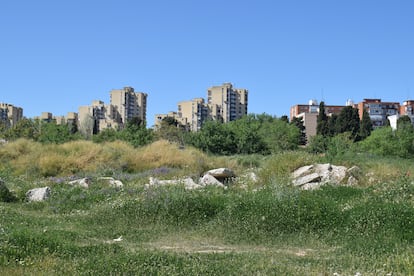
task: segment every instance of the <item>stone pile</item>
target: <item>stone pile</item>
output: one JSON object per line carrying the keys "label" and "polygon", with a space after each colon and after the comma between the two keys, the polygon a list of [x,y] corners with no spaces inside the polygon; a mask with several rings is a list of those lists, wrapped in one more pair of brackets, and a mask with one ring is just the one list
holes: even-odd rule
{"label": "stone pile", "polygon": [[334,185],[354,185],[358,184],[358,179],[361,172],[359,167],[355,166],[348,168],[344,166],[336,166],[328,163],[326,164],[317,164],[300,167],[291,174],[292,182],[293,185],[302,189],[306,190],[310,190],[319,188],[323,185],[329,184]]}
{"label": "stone pile", "polygon": [[207,186],[217,186],[226,189],[229,182],[233,180],[235,176],[234,172],[230,169],[226,168],[219,168],[217,169],[210,170],[203,174],[203,176],[199,178],[197,182],[191,178],[187,178],[167,180],[160,180],[156,178],[150,177],[149,179],[149,183],[145,185],[145,188],[160,186],[167,185],[184,185],[184,189],[190,190],[203,188]]}

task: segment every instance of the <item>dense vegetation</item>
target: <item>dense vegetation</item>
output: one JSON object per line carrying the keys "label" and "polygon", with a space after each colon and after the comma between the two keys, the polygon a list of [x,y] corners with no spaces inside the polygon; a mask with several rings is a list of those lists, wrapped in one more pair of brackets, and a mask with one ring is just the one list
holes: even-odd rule
{"label": "dense vegetation", "polygon": [[[328,131],[314,137],[306,148],[299,147],[304,138],[299,122],[291,122],[266,115],[251,115],[229,124],[207,122],[197,134],[188,133],[173,120],[167,121],[156,133],[136,121],[120,131],[108,130],[88,138],[74,130],[63,126],[41,124],[41,133],[31,119],[18,128],[3,130],[2,135],[10,142],[0,144],[0,178],[6,184],[0,190],[0,275],[84,274],[203,275],[334,275],[409,275],[414,273],[414,167],[411,159],[414,153],[414,132],[411,124],[403,119],[395,132],[388,127],[377,129],[362,139],[361,124],[357,133],[351,128],[338,128],[339,116],[325,126],[336,126],[338,133]],[[290,185],[289,174],[302,165],[325,162],[347,166],[358,165],[361,169],[358,186],[324,186],[321,190],[303,191]],[[197,179],[205,170],[226,166],[240,175],[247,171],[255,171],[260,181],[236,180],[225,190],[217,187],[188,191],[181,186],[144,188],[150,176],[166,179],[188,176]],[[27,189],[50,186],[53,194],[45,202],[26,202],[25,195]],[[124,189],[116,190],[96,180],[100,176],[111,176],[124,182]],[[69,180],[85,176],[92,178],[92,186],[88,189],[66,185]]]}

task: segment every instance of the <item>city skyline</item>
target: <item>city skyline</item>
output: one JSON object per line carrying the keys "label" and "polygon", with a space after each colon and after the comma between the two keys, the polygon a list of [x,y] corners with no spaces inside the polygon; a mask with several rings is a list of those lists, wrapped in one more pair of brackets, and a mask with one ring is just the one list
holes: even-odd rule
{"label": "city skyline", "polygon": [[205,2],[185,0],[170,1],[162,0],[148,2],[124,0],[120,1],[77,0],[61,2],[51,1],[6,0],[1,3],[0,22],[2,29],[2,50],[0,54],[0,100],[24,108],[25,117],[35,117],[46,111],[60,116],[94,100],[109,102],[107,94],[113,89],[129,86],[148,93],[147,125],[152,127],[154,115],[176,110],[178,100],[190,99],[204,94],[205,89],[211,85],[232,82],[235,87],[244,87],[250,91],[249,113],[265,113],[277,116],[288,115],[290,106],[313,99],[341,105],[348,99],[358,102],[366,98],[379,98],[385,101],[404,101],[414,98],[414,39],[411,28],[414,22],[411,12],[414,8],[414,2],[404,0],[391,2],[386,0],[346,1],[314,0],[275,1],[265,0],[220,1],[216,0]]}

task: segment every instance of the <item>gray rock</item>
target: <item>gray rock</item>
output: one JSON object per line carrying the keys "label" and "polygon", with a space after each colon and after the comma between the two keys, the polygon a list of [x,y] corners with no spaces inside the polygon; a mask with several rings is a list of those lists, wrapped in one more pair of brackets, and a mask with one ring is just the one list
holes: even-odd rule
{"label": "gray rock", "polygon": [[324,164],[318,164],[301,167],[296,170],[291,174],[292,180],[292,184],[306,190],[319,188],[322,185],[329,184],[336,185],[345,184],[350,185],[354,185],[358,183],[357,178],[351,175],[357,172],[357,167],[353,168],[350,170],[343,166],[337,166],[328,163]]}
{"label": "gray rock", "polygon": [[50,187],[45,187],[41,188],[37,188],[29,190],[26,194],[26,199],[30,202],[36,201],[35,202],[43,201],[49,198],[51,193],[51,191]]}
{"label": "gray rock", "polygon": [[309,182],[311,183],[307,183],[301,186],[301,189],[306,190],[312,190],[319,189],[323,184],[319,182]]}
{"label": "gray rock", "polygon": [[295,178],[296,178],[306,175],[310,173],[314,166],[312,165],[308,165],[310,166],[304,166],[299,168],[292,173],[292,177]]}
{"label": "gray rock", "polygon": [[297,178],[293,180],[293,185],[296,186],[301,186],[308,183],[315,182],[320,182],[321,178],[321,176],[317,173],[313,173],[308,175],[307,175]]}
{"label": "gray rock", "polygon": [[353,176],[352,175],[348,178],[347,183],[347,185],[352,186],[358,185],[359,182],[358,179],[357,179]]}
{"label": "gray rock", "polygon": [[112,177],[100,177],[96,180],[101,181],[106,181],[110,187],[112,187],[118,189],[122,189],[124,185],[123,184],[120,180],[117,180]]}
{"label": "gray rock", "polygon": [[145,185],[145,188],[161,186],[170,185],[184,185],[184,188],[188,190],[202,188],[202,186],[194,182],[192,178],[188,178],[169,180],[160,180],[156,178],[152,177],[150,177],[149,182],[150,183]]}
{"label": "gray rock", "polygon": [[347,174],[354,177],[354,178],[358,179],[360,178],[362,174],[362,170],[357,166],[353,166],[347,170]]}
{"label": "gray rock", "polygon": [[205,186],[213,185],[216,186],[221,187],[226,189],[227,187],[213,176],[209,174],[205,174],[200,180],[200,185]]}
{"label": "gray rock", "polygon": [[217,179],[218,178],[228,178],[233,177],[235,176],[234,172],[230,169],[226,168],[216,168],[218,169],[213,169],[206,172],[205,174],[208,174],[213,176]]}
{"label": "gray rock", "polygon": [[77,179],[69,182],[68,184],[74,186],[79,186],[85,188],[89,188],[90,183],[90,179],[86,177],[86,178]]}

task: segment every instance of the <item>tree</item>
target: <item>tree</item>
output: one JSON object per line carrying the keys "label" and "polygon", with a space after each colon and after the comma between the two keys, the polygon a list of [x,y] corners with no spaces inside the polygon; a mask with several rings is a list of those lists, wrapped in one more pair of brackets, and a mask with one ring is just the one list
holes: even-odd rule
{"label": "tree", "polygon": [[283,122],[289,123],[289,120],[287,115],[284,115],[280,117],[280,120],[285,121]]}
{"label": "tree", "polygon": [[261,125],[260,130],[260,134],[264,141],[270,153],[276,153],[281,151],[290,150],[295,150],[300,143],[300,139],[301,135],[299,128],[280,119],[276,118],[269,118]]}
{"label": "tree", "polygon": [[239,119],[235,121],[230,122],[229,126],[235,134],[236,141],[237,147],[237,153],[241,154],[264,153],[269,152],[262,136],[260,136],[260,132],[261,125],[258,119],[254,115],[250,114]]}
{"label": "tree", "polygon": [[61,125],[58,125],[54,122],[40,122],[40,129],[39,134],[37,138],[37,141],[43,143],[52,143],[59,144],[67,142],[75,139],[75,137],[71,132],[69,126],[65,124]]}
{"label": "tree", "polygon": [[31,119],[24,118],[20,120],[14,126],[10,128],[5,131],[4,136],[7,140],[14,140],[20,138],[25,138],[29,139],[36,140],[39,134],[39,125],[35,121]]}
{"label": "tree", "polygon": [[118,135],[119,139],[123,140],[129,143],[135,147],[146,145],[152,142],[154,139],[153,131],[151,129],[147,129],[145,126],[145,122],[136,120],[131,120],[129,121],[128,121],[125,128],[121,131],[120,131]]}
{"label": "tree", "polygon": [[317,134],[319,135],[323,135],[321,136],[326,137],[329,135],[328,118],[326,114],[325,107],[325,105],[323,101],[321,101],[319,105],[319,111],[317,119]]}
{"label": "tree", "polygon": [[407,128],[411,128],[413,127],[412,122],[409,116],[405,115],[398,118],[397,123],[397,129]]}
{"label": "tree", "polygon": [[177,143],[181,145],[184,145],[185,126],[181,125],[175,118],[167,116],[168,117],[163,118],[160,124],[157,128],[155,133],[158,139],[164,139],[168,141]]}
{"label": "tree", "polygon": [[92,138],[92,137],[94,130],[95,121],[93,117],[89,115],[88,115],[80,122],[79,131],[81,134],[85,139],[89,139]]}
{"label": "tree", "polygon": [[118,139],[119,133],[118,131],[112,128],[107,128],[101,131],[97,134],[92,137],[92,139],[95,143],[112,142]]}
{"label": "tree", "polygon": [[337,128],[337,124],[338,116],[337,114],[332,114],[328,119],[328,134],[331,138],[332,137],[339,133]]}
{"label": "tree", "polygon": [[364,109],[363,112],[362,119],[360,125],[360,130],[359,134],[360,140],[362,140],[368,137],[371,133],[373,129],[373,127],[372,122],[368,113],[366,109]]}
{"label": "tree", "polygon": [[360,126],[360,121],[358,111],[358,109],[354,108],[351,106],[345,106],[341,111],[336,121],[336,125],[337,133],[335,134],[338,134],[346,132],[350,132],[351,133],[354,140],[356,140],[359,132]]}
{"label": "tree", "polygon": [[195,133],[192,140],[193,145],[198,148],[206,152],[215,154],[228,155],[235,154],[237,151],[237,146],[235,134],[230,128],[227,124],[222,123],[218,121],[207,121],[203,126],[201,130]]}
{"label": "tree", "polygon": [[307,141],[306,134],[306,129],[304,125],[303,118],[294,117],[291,121],[290,124],[295,126],[299,129],[300,133],[299,144],[302,145],[306,145]]}

